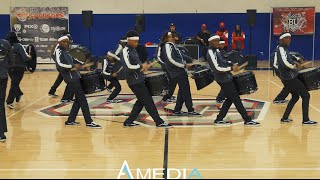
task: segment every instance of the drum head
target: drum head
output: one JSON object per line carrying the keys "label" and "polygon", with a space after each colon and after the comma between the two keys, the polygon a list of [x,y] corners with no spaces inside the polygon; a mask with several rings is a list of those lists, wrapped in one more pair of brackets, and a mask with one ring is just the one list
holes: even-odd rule
{"label": "drum head", "polygon": [[90,51],[86,48],[82,46],[72,46],[70,50],[69,51],[70,55],[74,58],[80,61],[85,63],[86,61],[90,56]]}
{"label": "drum head", "polygon": [[154,72],[152,73],[146,74],[146,77],[151,77],[162,76],[166,74],[165,72]]}
{"label": "drum head", "polygon": [[299,73],[303,73],[316,70],[318,68],[309,68],[301,70],[300,69]]}
{"label": "drum head", "polygon": [[26,68],[29,72],[33,73],[36,69],[37,63],[37,56],[35,48],[32,44],[29,44],[26,48],[26,52],[30,55],[32,56],[31,60],[27,61],[26,64]]}

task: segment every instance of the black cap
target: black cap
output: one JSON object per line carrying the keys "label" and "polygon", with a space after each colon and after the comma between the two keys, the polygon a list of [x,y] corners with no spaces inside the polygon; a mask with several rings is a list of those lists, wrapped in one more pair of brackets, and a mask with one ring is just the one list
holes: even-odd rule
{"label": "black cap", "polygon": [[138,32],[134,31],[135,30],[131,30],[127,32],[126,35],[127,38],[132,37],[138,37],[139,36]]}
{"label": "black cap", "polygon": [[170,23],[170,26],[175,26],[175,24],[174,23]]}

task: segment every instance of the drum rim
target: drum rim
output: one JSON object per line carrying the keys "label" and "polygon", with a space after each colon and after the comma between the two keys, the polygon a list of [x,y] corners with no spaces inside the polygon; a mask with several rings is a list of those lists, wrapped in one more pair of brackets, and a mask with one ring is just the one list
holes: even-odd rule
{"label": "drum rim", "polygon": [[309,67],[311,68],[307,68],[299,71],[299,73],[302,73],[309,72],[320,68],[316,67]]}

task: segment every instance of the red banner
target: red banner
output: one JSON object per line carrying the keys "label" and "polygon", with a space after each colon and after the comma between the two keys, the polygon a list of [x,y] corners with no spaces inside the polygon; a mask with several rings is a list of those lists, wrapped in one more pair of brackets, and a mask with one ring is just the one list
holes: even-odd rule
{"label": "red banner", "polygon": [[279,35],[283,32],[289,32],[293,35],[309,35],[314,33],[315,21],[315,7],[283,7],[279,8],[273,8],[273,29],[274,35]]}

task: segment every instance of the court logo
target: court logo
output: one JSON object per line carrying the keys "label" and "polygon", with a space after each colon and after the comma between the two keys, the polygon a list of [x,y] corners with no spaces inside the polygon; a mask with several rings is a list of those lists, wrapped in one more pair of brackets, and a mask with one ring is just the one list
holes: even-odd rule
{"label": "court logo", "polygon": [[41,32],[46,33],[47,33],[51,30],[50,29],[49,25],[46,24],[42,24],[40,28]]}
{"label": "court logo", "polygon": [[[189,170],[185,168],[181,169],[173,168],[166,168],[168,169],[160,168],[149,168],[145,169],[137,168],[135,171],[130,169],[130,168],[126,160],[123,163],[121,168],[118,174],[117,179],[125,178],[130,179],[164,179],[162,178],[169,179],[192,179],[196,178],[198,179],[202,179],[202,175],[201,177],[199,170],[196,168],[191,169],[193,170]],[[165,175],[165,171],[166,169],[166,173]]]}

